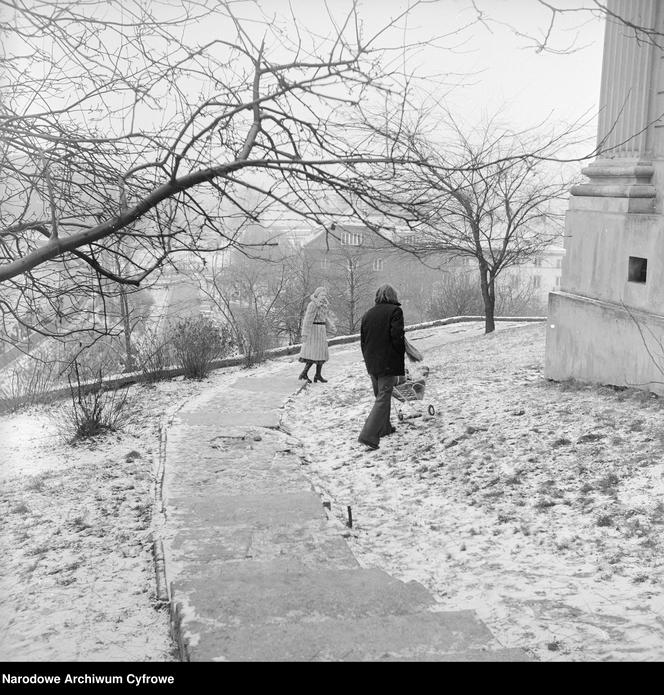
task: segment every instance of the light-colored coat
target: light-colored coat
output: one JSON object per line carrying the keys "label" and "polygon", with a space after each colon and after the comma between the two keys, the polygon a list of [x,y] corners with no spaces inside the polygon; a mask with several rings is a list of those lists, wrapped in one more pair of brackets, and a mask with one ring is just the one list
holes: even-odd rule
{"label": "light-colored coat", "polygon": [[327,305],[311,300],[308,305],[302,323],[302,344],[299,357],[299,361],[325,362],[329,359],[327,339],[327,330],[334,330],[334,325],[328,314]]}

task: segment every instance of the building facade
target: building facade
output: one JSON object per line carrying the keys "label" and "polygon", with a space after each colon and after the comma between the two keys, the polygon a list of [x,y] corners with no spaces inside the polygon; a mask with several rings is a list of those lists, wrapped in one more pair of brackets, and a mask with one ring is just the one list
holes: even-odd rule
{"label": "building facade", "polygon": [[[664,49],[664,4],[656,0],[608,0],[598,126],[598,158],[582,172],[589,180],[572,188],[566,220],[566,249],[560,290],[550,294],[545,367],[546,377],[556,380],[574,379],[643,389],[664,394]],[[655,35],[639,32],[635,27],[655,30]]]}

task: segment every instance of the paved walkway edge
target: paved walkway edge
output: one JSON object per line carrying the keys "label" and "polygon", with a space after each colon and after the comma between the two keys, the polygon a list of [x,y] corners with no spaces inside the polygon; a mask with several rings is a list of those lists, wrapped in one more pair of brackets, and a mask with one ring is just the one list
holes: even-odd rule
{"label": "paved walkway edge", "polygon": [[[159,436],[157,460],[154,476],[153,525],[155,518],[159,523],[163,523],[164,516],[163,485],[165,472],[167,429],[163,417],[159,427]],[[155,570],[156,600],[158,604],[168,605],[170,599],[166,575],[165,559],[163,543],[156,529],[152,533],[153,557]]]}

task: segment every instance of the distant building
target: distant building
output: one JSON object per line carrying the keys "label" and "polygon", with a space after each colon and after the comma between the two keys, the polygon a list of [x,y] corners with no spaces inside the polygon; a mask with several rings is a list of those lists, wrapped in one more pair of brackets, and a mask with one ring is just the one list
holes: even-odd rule
{"label": "distant building", "polygon": [[504,272],[503,282],[513,285],[518,284],[531,288],[533,300],[545,307],[548,301],[549,293],[560,290],[563,258],[565,254],[565,249],[557,245],[553,245],[546,248],[538,255],[517,266],[508,268]]}
{"label": "distant building", "polygon": [[[372,305],[374,288],[384,283],[392,284],[397,290],[409,322],[425,321],[430,318],[428,311],[434,289],[444,276],[464,275],[470,280],[469,284],[479,290],[477,261],[472,257],[441,252],[418,255],[401,247],[417,249],[418,235],[406,230],[392,229],[381,230],[380,235],[363,225],[337,225],[334,229],[322,230],[303,246],[305,252],[317,261],[319,270],[332,288],[345,288],[347,292],[353,287],[363,307]],[[500,287],[505,286],[503,295],[510,294],[517,290],[522,296],[521,304],[536,308],[539,313],[544,312],[549,292],[559,289],[564,248],[556,244],[543,249],[539,255],[518,265],[505,269],[497,281]],[[348,263],[352,260],[356,274],[361,273],[361,277],[354,277]]]}
{"label": "distant building", "polygon": [[312,261],[323,282],[330,290],[333,304],[346,318],[346,329],[352,331],[358,329],[360,316],[373,305],[376,290],[381,284],[390,283],[397,290],[407,321],[413,323],[425,320],[432,284],[440,273],[440,269],[428,267],[414,254],[404,250],[395,245],[403,241],[402,234],[393,229],[381,230],[380,235],[365,225],[344,225],[335,225],[328,230],[322,230],[303,245],[303,252]]}

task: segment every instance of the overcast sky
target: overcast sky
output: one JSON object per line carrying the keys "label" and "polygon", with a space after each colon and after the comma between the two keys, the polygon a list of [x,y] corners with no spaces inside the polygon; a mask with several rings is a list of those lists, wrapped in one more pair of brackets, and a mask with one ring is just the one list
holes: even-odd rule
{"label": "overcast sky", "polygon": [[[500,110],[508,121],[518,127],[528,127],[550,116],[553,120],[575,121],[584,113],[596,114],[599,96],[604,22],[584,11],[560,16],[552,36],[552,47],[557,50],[574,49],[563,53],[536,52],[532,42],[516,33],[543,37],[549,24],[550,12],[536,0],[476,0],[476,4],[487,16],[487,25],[477,24],[441,42],[450,50],[425,49],[420,52],[418,68],[420,72],[457,74],[456,81],[464,84],[450,96],[450,103],[463,117],[471,119]],[[416,8],[408,20],[408,36],[421,39],[437,34],[446,34],[473,21],[477,15],[470,0],[434,0]],[[329,26],[329,13],[339,19],[350,4],[345,0],[258,0],[265,13],[289,11],[290,4],[299,23],[311,30],[325,32]],[[391,18],[397,17],[411,2],[400,0],[360,0],[361,14],[366,23],[365,30],[382,25]],[[557,7],[577,8],[584,5],[583,0],[556,0]]]}
{"label": "overcast sky", "polygon": [[[553,47],[561,50],[573,45],[578,49],[568,53],[536,52],[531,42],[517,36],[509,27],[496,25],[491,27],[492,31],[478,26],[472,30],[473,38],[469,45],[470,52],[462,61],[480,72],[474,85],[463,89],[457,98],[461,108],[472,109],[485,107],[494,112],[504,104],[511,118],[522,120],[524,126],[552,114],[553,119],[575,120],[585,112],[596,114],[599,99],[603,37],[603,23],[586,15],[566,18],[554,35]],[[481,4],[498,19],[524,33],[543,36],[548,25],[549,14],[536,0],[489,0]],[[450,6],[469,6],[462,0],[442,2],[449,12]]]}
{"label": "overcast sky", "polygon": [[[401,41],[426,40],[435,35],[448,35],[434,46],[423,48],[407,68],[420,74],[448,75],[438,79],[446,85],[459,84],[446,98],[458,117],[469,121],[500,112],[505,123],[519,128],[532,126],[549,117],[553,121],[575,121],[585,113],[595,115],[598,107],[604,22],[584,11],[561,16],[553,33],[551,45],[555,50],[574,46],[576,50],[560,53],[538,52],[524,35],[543,36],[549,24],[550,12],[537,0],[475,0],[475,4],[486,16],[488,22],[471,24],[478,17],[471,0],[428,0],[419,5],[415,0],[359,0],[364,36],[368,36],[411,6],[416,5],[406,21],[402,19],[399,30],[381,38],[382,44],[397,45]],[[340,22],[351,6],[350,0],[259,0],[258,5],[267,16],[281,15],[280,23],[289,36],[298,39],[293,27],[293,17],[303,29],[329,37],[335,33],[330,19]],[[201,39],[222,36],[233,27],[208,21],[197,29]],[[249,1],[231,5],[244,17],[256,14]],[[583,6],[585,0],[555,0],[555,6],[573,8]],[[438,82],[431,81],[431,90],[438,98],[445,93]],[[120,2],[103,6],[108,12],[123,7]],[[256,32],[264,32],[265,25],[255,24]]]}

